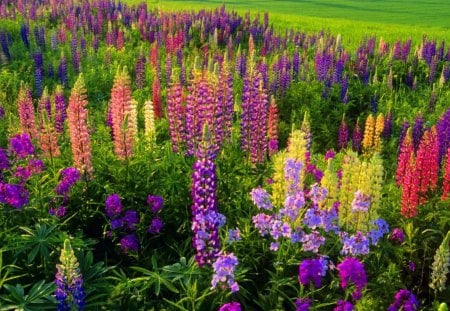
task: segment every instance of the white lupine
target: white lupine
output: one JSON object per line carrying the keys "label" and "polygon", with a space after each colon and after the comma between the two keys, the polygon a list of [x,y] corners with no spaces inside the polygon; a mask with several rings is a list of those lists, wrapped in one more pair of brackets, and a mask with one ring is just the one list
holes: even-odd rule
{"label": "white lupine", "polygon": [[434,291],[438,292],[445,291],[446,287],[447,276],[449,272],[450,260],[450,249],[449,245],[450,239],[450,231],[449,231],[438,249],[437,249],[432,266],[431,281],[430,286]]}
{"label": "white lupine", "polygon": [[155,140],[156,134],[155,123],[155,119],[153,105],[153,101],[149,100],[144,103],[144,115],[145,131],[145,135],[146,139],[150,142]]}

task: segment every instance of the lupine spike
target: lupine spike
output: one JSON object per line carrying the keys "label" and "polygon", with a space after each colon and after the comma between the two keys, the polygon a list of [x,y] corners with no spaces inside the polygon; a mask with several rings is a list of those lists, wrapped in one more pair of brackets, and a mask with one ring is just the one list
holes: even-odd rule
{"label": "lupine spike", "polygon": [[74,167],[78,169],[83,174],[88,178],[92,177],[93,169],[91,159],[91,145],[87,122],[88,116],[88,111],[86,107],[88,103],[83,75],[80,73],[72,90],[70,97],[67,111],[68,117],[68,124],[72,151],[74,163]]}
{"label": "lupine spike", "polygon": [[419,194],[419,201],[422,205],[426,200],[426,195],[428,190],[436,190],[439,172],[438,153],[438,141],[435,126],[433,128],[425,132],[420,142],[416,157],[416,166],[415,168]]}
{"label": "lupine spike", "polygon": [[133,152],[133,135],[134,137],[131,112],[131,96],[130,79],[125,66],[122,70],[117,70],[111,92],[111,98],[110,103],[112,118],[112,126],[114,142],[114,151],[119,159],[123,160],[131,157]]}
{"label": "lupine spike", "polygon": [[372,114],[369,114],[369,115],[366,120],[364,133],[364,137],[362,143],[363,151],[365,156],[370,156],[374,144],[375,124],[375,120]]}
{"label": "lupine spike", "polygon": [[159,119],[163,117],[162,105],[161,90],[161,86],[159,78],[157,73],[155,73],[153,82],[152,87],[152,100],[154,107],[154,112],[156,119]]}
{"label": "lupine spike", "polygon": [[449,274],[450,262],[450,231],[448,231],[440,246],[436,251],[433,264],[432,263],[431,281],[429,285],[436,293],[444,291],[446,289],[447,275]]}
{"label": "lupine spike", "polygon": [[374,135],[373,141],[373,148],[375,152],[379,152],[379,154],[382,150],[382,143],[381,136],[383,132],[384,128],[385,121],[384,117],[382,113],[379,113],[376,119]]}
{"label": "lupine spike", "polygon": [[18,111],[20,122],[21,127],[21,131],[28,134],[31,139],[38,139],[38,133],[36,125],[34,109],[32,98],[31,91],[26,85],[22,83],[19,91],[17,103],[18,103]]}
{"label": "lupine spike", "polygon": [[55,128],[58,133],[62,133],[64,129],[64,123],[66,119],[66,104],[63,90],[61,85],[58,85],[55,91],[54,96],[54,110]]}
{"label": "lupine spike", "polygon": [[155,119],[153,108],[153,104],[151,100],[147,100],[144,104],[144,120],[145,132],[145,136],[148,142],[154,142],[156,138],[156,134]]}
{"label": "lupine spike", "polygon": [[338,139],[338,147],[340,150],[346,148],[348,143],[348,135],[349,129],[348,131],[348,126],[345,120],[345,114],[344,114],[339,128]]}
{"label": "lupine spike", "polygon": [[276,153],[278,152],[278,109],[275,100],[273,96],[271,96],[269,111],[268,128],[268,135],[267,133],[269,143],[268,144],[268,152],[270,157],[271,157]]}
{"label": "lupine spike", "polygon": [[417,208],[419,204],[419,192],[415,170],[415,158],[414,153],[412,153],[407,164],[402,182],[401,208],[401,214],[406,218],[411,218],[417,216]]}
{"label": "lupine spike", "polygon": [[357,152],[361,152],[362,148],[362,142],[363,136],[362,131],[359,125],[359,117],[356,122],[355,128],[354,128],[352,136],[352,149]]}
{"label": "lupine spike", "polygon": [[447,150],[446,159],[445,157],[446,161],[444,163],[443,176],[443,183],[442,187],[443,191],[441,198],[443,200],[449,199],[450,197],[450,146]]}
{"label": "lupine spike", "polygon": [[305,142],[306,140],[306,147],[307,151],[309,151],[311,147],[312,142],[312,138],[311,129],[309,112],[307,111],[305,111],[303,119],[301,126],[301,130],[304,136]]}
{"label": "lupine spike", "polygon": [[397,167],[396,174],[396,182],[398,186],[402,186],[406,171],[409,165],[410,158],[413,153],[414,155],[414,146],[413,148],[411,129],[408,129],[406,135],[401,144],[401,145],[398,157]]}

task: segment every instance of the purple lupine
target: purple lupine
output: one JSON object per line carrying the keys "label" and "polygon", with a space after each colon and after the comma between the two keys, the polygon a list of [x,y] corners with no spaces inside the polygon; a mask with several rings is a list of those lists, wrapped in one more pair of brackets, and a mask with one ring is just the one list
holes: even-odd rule
{"label": "purple lupine", "polygon": [[350,257],[346,257],[341,263],[337,265],[337,269],[339,270],[340,284],[344,291],[352,282],[355,286],[355,290],[352,295],[355,300],[359,300],[361,297],[362,290],[366,287],[367,283],[367,275],[364,266],[358,259]]}
{"label": "purple lupine", "polygon": [[391,111],[389,110],[386,115],[384,121],[384,125],[383,129],[382,136],[384,139],[389,139],[392,134],[392,119],[393,117]]}
{"label": "purple lupine", "polygon": [[144,55],[140,54],[137,59],[136,61],[135,70],[135,83],[137,88],[140,89],[144,88],[145,84],[145,65],[146,59]]}
{"label": "purple lupine", "polygon": [[30,155],[34,154],[34,147],[32,143],[29,135],[25,133],[21,133],[23,134],[18,134],[12,137],[11,137],[10,141],[11,147],[15,155],[19,158],[25,158]]}
{"label": "purple lupine", "polygon": [[29,28],[27,24],[23,23],[22,22],[20,31],[21,37],[21,38],[27,49],[31,48],[30,47],[29,38]]}
{"label": "purple lupine", "polygon": [[7,157],[6,152],[0,146],[0,170],[5,170],[9,169],[10,166],[9,161]]}
{"label": "purple lupine", "polygon": [[416,152],[418,148],[421,140],[424,133],[424,119],[422,114],[420,114],[416,117],[413,127],[412,135],[413,139],[414,150],[415,148]]}
{"label": "purple lupine", "polygon": [[420,302],[419,304],[419,302],[413,293],[406,289],[400,289],[395,295],[394,302],[389,306],[387,310],[390,311],[396,311],[400,310],[409,311],[414,311],[419,309]]}
{"label": "purple lupine", "polygon": [[235,292],[239,291],[239,284],[235,281],[234,276],[235,269],[238,264],[238,261],[236,257],[233,253],[225,254],[227,253],[219,253],[215,261],[212,266],[213,266],[214,272],[211,283],[212,289],[216,288],[219,285],[224,285],[230,288],[231,293],[235,293]]}
{"label": "purple lupine", "polygon": [[293,80],[297,81],[299,77],[300,61],[300,56],[297,46],[294,52],[292,64],[293,70]]}
{"label": "purple lupine", "polygon": [[112,194],[107,197],[107,198],[105,202],[105,211],[107,215],[110,219],[114,218],[117,216],[119,216],[122,210],[122,205],[120,197],[118,194]]}
{"label": "purple lupine", "polygon": [[222,223],[221,223],[224,216],[218,213],[216,167],[213,161],[210,148],[210,145],[200,149],[193,167],[192,182],[192,192],[191,192],[193,203],[191,207],[193,219],[192,220],[192,229],[194,234],[193,239],[193,244],[195,255],[195,259],[198,265],[202,266],[206,264],[212,264],[219,255],[220,247],[219,233],[218,231]]}
{"label": "purple lupine", "polygon": [[428,81],[430,85],[433,84],[434,80],[435,80],[437,64],[438,62],[437,55],[436,55],[432,57],[432,60],[430,64],[429,71]]}
{"label": "purple lupine", "polygon": [[403,141],[406,136],[408,130],[410,126],[409,122],[406,120],[404,120],[401,127],[399,139],[399,148],[403,143]]}
{"label": "purple lupine", "polygon": [[79,269],[79,265],[76,257],[68,239],[64,240],[64,248],[62,249],[60,258],[61,264],[56,264],[57,272],[54,279],[57,287],[55,291],[55,297],[58,303],[57,308],[58,311],[66,311],[75,309],[78,310],[83,310],[85,305],[85,297],[86,295],[83,288],[83,277]]}
{"label": "purple lupine", "polygon": [[311,282],[313,283],[316,288],[321,288],[321,282],[323,276],[324,278],[326,271],[323,266],[322,263],[319,259],[305,259],[300,263],[299,268],[298,274],[299,282],[304,286],[309,286]]}
{"label": "purple lupine", "polygon": [[346,148],[348,143],[348,137],[349,131],[348,126],[345,120],[345,114],[342,119],[341,123],[339,127],[338,138],[338,147],[340,150]]}
{"label": "purple lupine", "polygon": [[439,119],[436,124],[436,130],[438,135],[439,151],[439,163],[441,163],[445,155],[447,150],[450,146],[450,108],[448,108]]}
{"label": "purple lupine", "polygon": [[55,110],[55,128],[58,133],[62,133],[64,130],[64,124],[66,117],[66,104],[63,90],[61,86],[57,86],[54,96]]}
{"label": "purple lupine", "polygon": [[33,56],[35,67],[34,73],[35,87],[35,93],[36,97],[41,97],[43,90],[44,67],[43,62],[43,57],[41,51],[34,53]]}
{"label": "purple lupine", "polygon": [[58,74],[59,80],[64,87],[68,87],[68,79],[67,62],[66,58],[63,53],[60,58],[59,64],[58,67]]}
{"label": "purple lupine", "polygon": [[222,117],[222,135],[224,141],[229,141],[231,137],[231,132],[233,120],[234,110],[234,105],[233,82],[233,74],[229,67],[228,63],[225,59],[219,73],[218,99],[218,104],[221,105]]}
{"label": "purple lupine", "polygon": [[3,119],[4,119],[5,115],[5,111],[3,106],[0,105],[0,120]]}

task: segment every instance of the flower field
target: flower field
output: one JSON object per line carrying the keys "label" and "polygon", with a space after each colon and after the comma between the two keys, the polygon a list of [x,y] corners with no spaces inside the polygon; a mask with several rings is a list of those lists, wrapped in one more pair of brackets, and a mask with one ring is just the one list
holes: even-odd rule
{"label": "flower field", "polygon": [[324,31],[299,31],[274,25],[269,14],[239,13],[224,6],[212,9],[174,11],[154,8],[144,2],[132,5],[112,0],[1,0],[0,5],[0,310],[350,310],[447,310],[450,299],[449,273],[450,261],[450,44],[443,39],[430,36],[392,40],[370,35],[355,39]]}

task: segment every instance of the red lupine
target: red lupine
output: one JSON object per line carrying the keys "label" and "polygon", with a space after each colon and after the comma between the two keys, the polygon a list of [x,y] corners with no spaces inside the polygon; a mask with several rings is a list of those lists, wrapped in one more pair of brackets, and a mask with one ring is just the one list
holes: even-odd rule
{"label": "red lupine", "polygon": [[162,118],[163,114],[162,109],[161,86],[160,81],[158,77],[158,76],[157,72],[154,77],[152,88],[152,100],[154,107],[155,118],[160,119],[158,118]]}
{"label": "red lupine", "polygon": [[278,109],[274,98],[272,95],[269,108],[268,129],[268,150],[269,156],[271,156],[278,152]]}
{"label": "red lupine", "polygon": [[83,75],[80,74],[72,90],[69,100],[67,112],[68,116],[68,125],[71,145],[74,163],[74,167],[84,174],[88,177],[92,177],[93,169],[91,159],[91,148],[89,132],[87,125],[88,111],[86,107],[88,103],[87,98]]}
{"label": "red lupine", "polygon": [[401,213],[404,217],[409,218],[415,217],[417,214],[417,208],[419,204],[419,191],[418,180],[415,173],[415,166],[416,162],[415,160],[414,153],[411,153],[409,160],[407,164],[402,182],[401,210]]}
{"label": "red lupine", "polygon": [[416,177],[418,181],[420,199],[419,200],[421,204],[425,203],[426,199],[426,193],[428,189],[435,190],[437,185],[439,171],[438,154],[438,141],[435,126],[431,129],[426,131],[423,136],[420,142],[416,157],[416,164],[415,168],[416,172]]}
{"label": "red lupine", "polygon": [[411,155],[412,154],[414,153],[414,147],[413,147],[411,131],[409,128],[408,130],[405,137],[402,142],[400,149],[400,152],[398,157],[398,161],[396,175],[396,182],[398,186],[401,186],[405,177],[405,174],[408,167]]}
{"label": "red lupine", "polygon": [[443,176],[443,184],[442,188],[443,188],[442,200],[445,200],[450,198],[450,146],[447,150],[446,158]]}
{"label": "red lupine", "polygon": [[122,71],[118,70],[115,76],[114,83],[111,92],[110,106],[112,119],[112,127],[114,142],[114,151],[118,158],[122,160],[131,157],[133,145],[133,129],[130,123],[131,121],[131,94],[130,79],[125,67]]}

